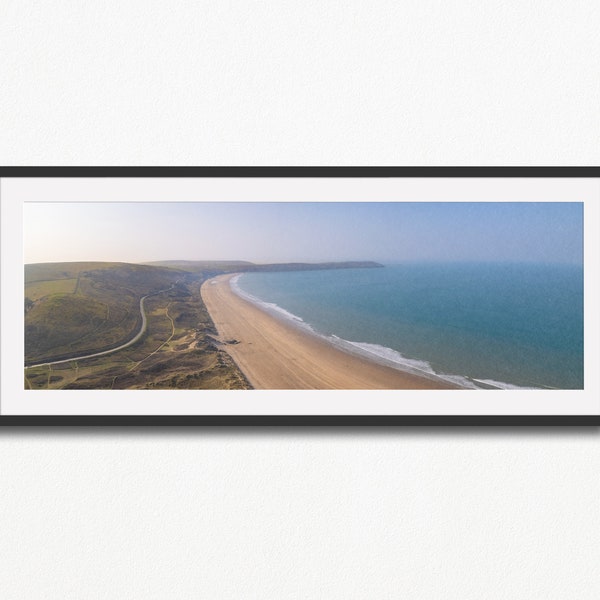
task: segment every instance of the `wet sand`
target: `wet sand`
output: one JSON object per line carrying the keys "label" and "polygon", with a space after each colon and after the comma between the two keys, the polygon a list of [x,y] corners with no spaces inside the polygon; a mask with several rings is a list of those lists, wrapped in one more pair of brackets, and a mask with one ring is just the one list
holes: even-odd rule
{"label": "wet sand", "polygon": [[[455,389],[451,384],[403,372],[345,352],[279,318],[272,316],[257,306],[235,294],[231,289],[229,281],[234,275],[227,274],[206,281],[201,288],[201,294],[219,334],[218,340],[237,364],[255,389]],[[227,343],[234,340],[238,343]]]}

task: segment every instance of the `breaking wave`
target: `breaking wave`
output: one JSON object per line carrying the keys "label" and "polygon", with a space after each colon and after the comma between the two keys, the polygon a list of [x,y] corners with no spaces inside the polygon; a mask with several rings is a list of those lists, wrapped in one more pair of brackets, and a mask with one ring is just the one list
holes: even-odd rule
{"label": "breaking wave", "polygon": [[533,390],[542,388],[519,386],[490,379],[477,379],[466,376],[442,373],[436,372],[428,361],[405,357],[397,350],[376,344],[346,340],[335,335],[327,335],[320,333],[298,316],[284,309],[277,304],[264,301],[243,290],[238,284],[241,274],[233,277],[230,281],[231,289],[239,296],[260,307],[271,315],[286,319],[292,324],[305,330],[344,351],[395,369],[404,372],[421,376],[434,380],[448,382],[466,389],[485,390],[495,389],[510,390]]}

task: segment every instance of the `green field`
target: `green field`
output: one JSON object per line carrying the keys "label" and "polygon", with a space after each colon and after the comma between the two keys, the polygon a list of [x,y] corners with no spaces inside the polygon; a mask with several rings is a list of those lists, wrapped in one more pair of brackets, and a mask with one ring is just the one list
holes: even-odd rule
{"label": "green field", "polygon": [[78,278],[67,278],[65,279],[61,279],[46,281],[37,281],[25,285],[25,297],[33,301],[35,301],[47,296],[54,294],[75,294]]}

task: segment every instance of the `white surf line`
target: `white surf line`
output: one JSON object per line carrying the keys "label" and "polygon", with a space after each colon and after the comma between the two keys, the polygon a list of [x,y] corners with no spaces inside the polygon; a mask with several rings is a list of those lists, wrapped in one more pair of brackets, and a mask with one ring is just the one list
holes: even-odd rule
{"label": "white surf line", "polygon": [[147,319],[144,307],[144,302],[147,297],[154,296],[173,289],[176,284],[174,284],[169,287],[154,293],[142,297],[139,304],[142,317],[142,326],[139,332],[129,341],[115,348],[100,352],[71,358],[25,366],[24,368],[27,369],[38,367],[49,366],[57,364],[62,364],[75,361],[107,355],[119,351],[132,345],[138,341],[145,332],[147,324]]}

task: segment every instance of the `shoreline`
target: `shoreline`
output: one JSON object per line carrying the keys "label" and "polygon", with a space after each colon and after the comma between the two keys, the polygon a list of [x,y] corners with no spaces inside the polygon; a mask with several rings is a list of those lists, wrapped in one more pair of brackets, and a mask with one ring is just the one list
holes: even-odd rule
{"label": "shoreline", "polygon": [[231,357],[255,389],[368,389],[464,389],[452,383],[406,372],[344,350],[329,343],[326,339],[297,326],[283,318],[275,317],[250,301],[238,295],[231,289],[230,280],[238,274],[226,274],[208,280],[202,284],[201,291],[202,298],[218,332],[217,342]]}

